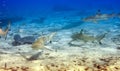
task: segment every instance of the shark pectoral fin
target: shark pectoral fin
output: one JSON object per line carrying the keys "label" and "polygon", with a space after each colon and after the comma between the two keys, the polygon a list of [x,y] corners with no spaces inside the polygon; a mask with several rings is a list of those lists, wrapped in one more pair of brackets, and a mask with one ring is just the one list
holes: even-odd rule
{"label": "shark pectoral fin", "polygon": [[26,60],[28,60],[27,56],[23,55],[22,53],[18,52],[20,55],[21,56]]}
{"label": "shark pectoral fin", "polygon": [[92,21],[95,22],[93,23],[98,24],[97,20],[96,19]]}
{"label": "shark pectoral fin", "polygon": [[52,49],[48,46],[44,46],[45,49],[52,51],[55,51]]}

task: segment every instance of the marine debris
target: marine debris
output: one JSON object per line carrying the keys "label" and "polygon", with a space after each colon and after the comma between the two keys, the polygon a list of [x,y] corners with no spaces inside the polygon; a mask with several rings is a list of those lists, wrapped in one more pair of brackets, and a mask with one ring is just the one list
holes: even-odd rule
{"label": "marine debris", "polygon": [[57,32],[54,32],[49,35],[47,36],[42,36],[35,41],[32,45],[32,48],[37,50],[38,49],[42,49],[46,48],[45,45],[46,44],[51,42],[56,33]]}
{"label": "marine debris", "polygon": [[117,17],[115,13],[107,14],[102,14],[98,9],[98,11],[95,15],[89,16],[85,18],[81,19],[85,22],[89,22],[98,23],[100,21],[107,20],[111,18]]}
{"label": "marine debris", "polygon": [[14,35],[14,39],[13,37],[14,41],[12,43],[13,46],[15,46],[27,44],[31,44],[35,41],[35,37],[33,36],[28,36],[22,37],[18,34]]}
{"label": "marine debris", "polygon": [[10,28],[10,24],[11,24],[9,21],[7,28],[6,28],[4,32],[1,28],[0,31],[0,36],[4,37],[6,40],[8,32]]}
{"label": "marine debris", "polygon": [[82,41],[86,43],[87,42],[95,42],[96,41],[100,44],[102,44],[101,39],[102,41],[103,37],[104,39],[107,33],[105,33],[101,35],[95,36],[97,37],[93,36],[89,35],[90,34],[85,34],[83,29],[80,30],[82,31],[72,34],[71,38],[73,39],[68,43],[71,45],[75,45],[71,43],[74,41]]}

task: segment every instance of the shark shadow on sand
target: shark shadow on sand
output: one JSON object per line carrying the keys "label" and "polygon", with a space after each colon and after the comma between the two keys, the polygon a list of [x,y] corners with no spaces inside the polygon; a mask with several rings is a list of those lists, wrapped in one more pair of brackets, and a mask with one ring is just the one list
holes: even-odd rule
{"label": "shark shadow on sand", "polygon": [[49,31],[54,32],[64,30],[68,30],[74,28],[75,28],[83,24],[83,22],[82,21],[79,21],[75,22],[71,22],[61,28],[51,29],[49,29]]}

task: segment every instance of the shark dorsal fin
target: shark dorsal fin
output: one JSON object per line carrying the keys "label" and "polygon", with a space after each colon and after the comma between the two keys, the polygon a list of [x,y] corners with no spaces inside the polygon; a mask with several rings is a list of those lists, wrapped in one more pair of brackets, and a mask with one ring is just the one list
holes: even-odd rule
{"label": "shark dorsal fin", "polygon": [[101,10],[99,8],[96,13],[96,15],[101,15]]}
{"label": "shark dorsal fin", "polygon": [[84,30],[85,29],[81,29],[80,34],[81,36],[83,34]]}

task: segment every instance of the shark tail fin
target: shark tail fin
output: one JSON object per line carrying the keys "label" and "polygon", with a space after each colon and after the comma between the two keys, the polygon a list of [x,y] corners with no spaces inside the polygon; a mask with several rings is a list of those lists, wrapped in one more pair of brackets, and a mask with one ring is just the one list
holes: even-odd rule
{"label": "shark tail fin", "polygon": [[105,39],[105,36],[109,33],[105,33],[97,37],[97,42],[98,40],[99,44],[102,44],[101,41],[104,37]]}

